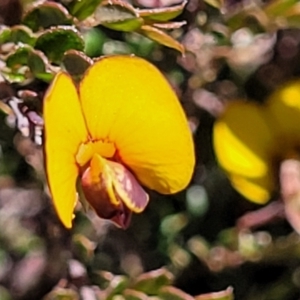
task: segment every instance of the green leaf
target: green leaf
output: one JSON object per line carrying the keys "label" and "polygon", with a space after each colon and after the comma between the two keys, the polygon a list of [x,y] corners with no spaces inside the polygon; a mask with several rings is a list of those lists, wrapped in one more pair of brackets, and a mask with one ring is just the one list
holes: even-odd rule
{"label": "green leaf", "polygon": [[[42,52],[35,50],[29,46],[23,46],[16,49],[16,51],[11,54],[7,57],[6,62],[7,67],[12,68],[12,73],[16,73],[20,75],[19,70],[21,66],[27,66],[31,72],[33,76],[47,82],[51,81],[53,77],[52,73],[48,72],[47,68],[49,64],[48,60]],[[23,76],[26,74],[22,74],[22,78]]]}
{"label": "green leaf", "polygon": [[3,25],[4,26],[0,26],[0,45],[5,43],[9,41],[11,34],[11,30],[10,28]]}
{"label": "green leaf", "polygon": [[125,299],[126,300],[145,300],[149,299],[148,295],[142,292],[133,290],[131,289],[126,289],[122,294]]}
{"label": "green leaf", "polygon": [[72,19],[68,12],[63,6],[58,3],[52,2],[43,2],[42,4],[35,6],[26,13],[23,20],[23,23],[34,31],[38,31],[39,29],[43,28],[47,29],[53,26],[64,25],[69,25],[73,24]]}
{"label": "green leaf", "polygon": [[94,15],[95,19],[100,23],[98,24],[107,23],[111,23],[132,19],[139,17],[135,11],[134,7],[128,3],[118,0],[114,0],[110,1],[106,1],[101,4],[96,10]]}
{"label": "green leaf", "polygon": [[141,27],[143,23],[143,19],[138,16],[133,7],[129,4],[125,2],[117,0],[106,2],[99,6],[96,10],[94,15],[94,19],[96,24],[100,24],[106,27],[114,30],[125,31],[133,31]]}
{"label": "green leaf", "polygon": [[136,54],[138,56],[144,57],[148,57],[150,55],[154,48],[156,43],[155,42],[140,34],[136,33],[130,33],[125,35],[127,45],[129,45],[132,50],[132,52]]}
{"label": "green leaf", "polygon": [[143,25],[139,31],[139,33],[140,33],[149,38],[163,45],[177,50],[183,54],[184,54],[185,51],[184,46],[177,41],[169,35],[162,31],[158,29],[148,25]]}
{"label": "green leaf", "polygon": [[163,22],[168,21],[175,18],[176,17],[181,14],[184,8],[187,3],[187,1],[185,1],[178,5],[170,7],[166,7],[150,9],[143,9],[137,10],[139,16],[144,18],[145,20],[149,20],[159,22]]}
{"label": "green leaf", "polygon": [[270,1],[268,5],[265,6],[264,11],[267,15],[271,18],[275,16],[285,16],[285,11],[286,11],[299,2],[297,1],[299,0],[277,0],[273,1]]}
{"label": "green leaf", "polygon": [[160,289],[164,286],[166,285],[170,285],[173,280],[173,276],[170,272],[165,269],[162,268],[157,270],[146,273],[143,274],[138,277],[135,282],[132,286],[132,289],[143,292],[149,295],[153,295],[157,294]]}
{"label": "green leaf", "polygon": [[113,30],[128,32],[130,32],[138,29],[142,26],[143,22],[143,19],[139,18],[135,18],[137,19],[133,19],[122,21],[111,23],[104,23],[102,24],[103,26]]}
{"label": "green leaf", "polygon": [[289,27],[294,27],[299,28],[300,26],[300,4],[298,1],[298,3],[294,5],[289,9],[285,12],[283,16],[286,18],[286,23],[287,23]]}
{"label": "green leaf", "polygon": [[76,77],[81,77],[89,66],[94,62],[82,52],[74,50],[70,50],[65,53],[63,57],[62,62],[65,68],[70,75]]}
{"label": "green leaf", "polygon": [[213,7],[219,9],[221,9],[224,4],[224,0],[204,0],[204,2]]}
{"label": "green leaf", "polygon": [[109,289],[110,290],[109,297],[113,297],[115,295],[122,293],[123,291],[128,285],[129,280],[128,279],[126,276],[119,275],[115,275],[112,281],[110,282]]}
{"label": "green leaf", "polygon": [[99,278],[97,278],[98,284],[103,291],[105,291],[105,298],[102,299],[110,300],[114,299],[114,295],[122,294],[125,289],[127,288],[129,281],[128,277],[123,275],[116,275],[110,272],[106,271],[97,271],[93,273]]}
{"label": "green leaf", "polygon": [[46,60],[47,60],[43,53],[39,51],[31,51],[28,56],[28,65],[33,72],[34,73],[44,73],[46,70]]}
{"label": "green leaf", "polygon": [[74,16],[79,20],[83,20],[85,19],[93,13],[101,2],[103,1],[101,0],[86,0],[84,1],[80,0],[79,0],[71,2],[69,9],[70,9],[70,13]]}
{"label": "green leaf", "polygon": [[34,46],[36,39],[33,35],[32,31],[27,27],[22,25],[18,25],[11,28],[11,32],[9,40],[10,41],[17,44],[21,42],[22,43]]}
{"label": "green leaf", "polygon": [[173,236],[182,230],[188,223],[188,219],[186,214],[184,213],[178,213],[176,214],[168,215],[162,219],[160,227],[163,234],[167,237]]}
{"label": "green leaf", "polygon": [[218,292],[211,293],[200,295],[195,297],[195,300],[233,300],[234,298],[233,292],[233,288],[232,287],[228,287],[226,290]]}
{"label": "green leaf", "polygon": [[76,253],[76,255],[79,255],[81,259],[82,262],[82,260],[86,263],[90,262],[94,257],[94,253],[96,246],[96,244],[87,237],[84,235],[79,233],[74,235],[73,236],[73,242]]}
{"label": "green leaf", "polygon": [[27,44],[33,46],[35,42],[36,38],[32,32],[28,27],[22,25],[19,25],[9,28],[5,26],[1,26],[0,31],[0,44],[5,44],[3,43],[11,42],[16,44],[20,43]]}
{"label": "green leaf", "polygon": [[132,53],[133,52],[131,47],[127,43],[115,40],[110,40],[106,42],[105,43],[103,47],[103,54],[106,55],[111,55],[122,54],[127,55]]}
{"label": "green leaf", "polygon": [[2,75],[6,78],[6,80],[12,83],[13,82],[23,82],[27,79],[32,79],[33,77],[31,73],[32,72],[29,72],[28,62],[28,58],[29,54],[33,49],[29,46],[21,46],[17,48],[16,48],[14,52],[7,56],[6,61],[6,66],[10,69],[6,70],[1,70]]}
{"label": "green leaf", "polygon": [[85,43],[85,47],[84,52],[90,57],[97,57],[101,55],[102,53],[102,48],[107,38],[103,31],[99,28],[91,28],[83,34],[83,36]]}
{"label": "green leaf", "polygon": [[79,299],[79,295],[78,294],[75,290],[67,288],[63,288],[57,287],[58,288],[54,288],[50,293],[45,296],[44,300],[77,300]]}
{"label": "green leaf", "polygon": [[20,83],[24,82],[27,78],[25,73],[24,72],[22,73],[13,72],[5,71],[2,70],[1,73],[6,80],[11,83]]}
{"label": "green leaf", "polygon": [[54,76],[55,75],[48,71],[49,62],[47,58],[44,54],[43,52],[37,50],[33,50],[29,53],[28,58],[28,65],[31,71],[35,77],[41,80],[46,82],[50,82],[53,78]]}
{"label": "green leaf", "polygon": [[74,27],[64,26],[62,27],[57,27],[46,30],[42,35],[40,35],[36,42],[36,48],[44,52],[50,61],[59,64],[65,52],[71,49],[76,50],[82,51],[84,48],[84,42],[78,31]]}
{"label": "green leaf", "polygon": [[164,287],[160,290],[158,296],[165,300],[194,300],[194,297],[191,296],[184,292],[179,289],[172,286],[168,286]]}
{"label": "green leaf", "polygon": [[19,47],[12,53],[6,58],[6,66],[12,69],[16,69],[23,65],[27,65],[28,63],[28,58],[29,54],[32,50],[32,48],[28,46],[23,46]]}

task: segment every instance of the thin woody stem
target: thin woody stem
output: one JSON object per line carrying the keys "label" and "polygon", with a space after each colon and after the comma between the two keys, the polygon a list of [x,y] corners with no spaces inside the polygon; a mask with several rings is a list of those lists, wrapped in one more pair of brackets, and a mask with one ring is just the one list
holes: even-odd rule
{"label": "thin woody stem", "polygon": [[247,213],[238,219],[237,223],[238,229],[242,230],[245,229],[252,229],[265,225],[269,223],[285,217],[284,207],[284,203],[280,200],[277,200],[262,208],[252,212]]}
{"label": "thin woody stem", "polygon": [[266,224],[282,218],[286,218],[294,229],[298,232],[300,232],[300,161],[296,158],[290,158],[282,161],[279,171],[279,178],[281,199],[275,201],[259,210],[247,213],[238,220],[237,225],[239,229],[252,229]]}
{"label": "thin woody stem", "polygon": [[282,162],[280,168],[279,176],[280,184],[280,189],[284,205],[286,217],[289,222],[295,230],[299,233],[300,231],[300,161],[296,157],[292,159],[287,159]]}

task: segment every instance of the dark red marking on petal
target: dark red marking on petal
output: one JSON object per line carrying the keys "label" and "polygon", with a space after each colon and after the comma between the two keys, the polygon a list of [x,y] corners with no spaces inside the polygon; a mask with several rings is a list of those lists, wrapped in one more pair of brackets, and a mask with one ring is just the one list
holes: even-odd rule
{"label": "dark red marking on petal", "polygon": [[114,186],[115,194],[117,194],[119,199],[121,199],[126,206],[133,211],[137,213],[143,211],[147,205],[149,201],[149,197],[137,180],[135,178],[133,174],[122,165],[114,162],[108,161],[108,163],[115,175],[116,182],[114,182]]}
{"label": "dark red marking on petal", "polygon": [[121,209],[117,211],[115,216],[111,218],[111,222],[112,220],[115,224],[123,229],[127,229],[129,226],[131,221],[132,211],[128,209],[125,205],[122,204],[122,209]]}
{"label": "dark red marking on petal", "polygon": [[100,218],[110,219],[117,214],[115,213],[119,208],[120,204],[116,206],[112,204],[109,196],[107,191],[106,180],[103,175],[104,174],[99,174],[100,177],[99,182],[95,183],[93,182],[91,177],[90,168],[87,168],[83,174],[81,180],[82,189],[86,199],[96,212]]}
{"label": "dark red marking on petal", "polygon": [[99,182],[95,184],[91,180],[90,171],[89,167],[84,173],[81,179],[82,190],[86,199],[95,211],[100,218],[108,219],[115,223],[119,227],[123,229],[127,229],[129,227],[132,213],[131,210],[124,205],[121,200],[116,193],[116,197],[119,201],[119,204],[115,205],[112,203],[107,189],[107,180],[103,174],[99,174],[100,178]]}
{"label": "dark red marking on petal", "polygon": [[84,171],[81,178],[82,190],[86,199],[96,212],[99,217],[111,220],[119,226],[125,229],[129,226],[132,212],[140,213],[144,210],[149,200],[148,194],[143,189],[133,175],[122,165],[118,163],[109,161],[103,158],[99,154],[94,154],[89,167]]}

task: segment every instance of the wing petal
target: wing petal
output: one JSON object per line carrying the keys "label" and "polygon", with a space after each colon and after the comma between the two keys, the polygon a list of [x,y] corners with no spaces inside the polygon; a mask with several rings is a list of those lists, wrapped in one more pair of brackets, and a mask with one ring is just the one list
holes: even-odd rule
{"label": "wing petal", "polygon": [[76,88],[70,76],[65,73],[61,72],[55,78],[44,99],[45,140],[46,167],[49,186],[53,199],[54,205],[61,221],[69,229],[72,225],[72,219],[74,206],[76,202],[76,182],[79,170],[75,160],[75,156],[78,150],[80,144],[86,141],[88,134],[85,125]]}
{"label": "wing petal", "polygon": [[259,178],[251,178],[234,174],[231,174],[229,177],[232,184],[235,189],[246,198],[255,203],[259,204],[263,204],[267,203],[270,199],[272,194],[271,193],[275,187],[273,181],[270,177],[266,176]]}

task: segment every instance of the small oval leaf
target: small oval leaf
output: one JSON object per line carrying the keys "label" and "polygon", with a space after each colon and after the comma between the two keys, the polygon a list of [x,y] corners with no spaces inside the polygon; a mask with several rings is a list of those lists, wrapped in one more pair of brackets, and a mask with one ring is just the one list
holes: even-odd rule
{"label": "small oval leaf", "polygon": [[220,10],[224,4],[224,0],[204,0],[204,2],[213,7]]}
{"label": "small oval leaf", "polygon": [[144,19],[159,22],[163,22],[168,21],[175,18],[176,17],[181,14],[184,8],[187,3],[187,1],[185,1],[178,5],[170,7],[166,7],[150,9],[143,9],[137,10],[140,17],[143,17]]}
{"label": "small oval leaf", "polygon": [[[47,82],[51,81],[53,77],[53,74],[49,72],[47,67],[49,64],[48,60],[42,52],[35,50],[29,46],[21,46],[16,49],[16,51],[9,55],[6,60],[6,66],[12,69],[13,73],[17,72],[20,76],[23,72],[23,71],[19,74],[19,70],[21,66],[27,66],[32,74],[28,74],[32,77],[33,76]],[[23,76],[26,74],[21,75]]]}
{"label": "small oval leaf", "polygon": [[50,82],[53,78],[54,74],[50,72],[48,67],[50,64],[47,58],[44,54],[43,52],[37,50],[33,50],[29,53],[28,60],[28,65],[31,71],[35,77],[41,80],[46,82]]}
{"label": "small oval leaf", "polygon": [[116,0],[113,1],[105,2],[96,9],[94,16],[96,20],[97,20],[99,24],[107,23],[111,23],[137,18],[138,16],[135,11],[133,7],[129,4],[122,1]]}
{"label": "small oval leaf", "polygon": [[123,293],[123,298],[124,296],[125,300],[145,300],[149,299],[148,295],[145,294],[145,293],[138,291],[137,291],[130,289],[125,289]]}
{"label": "small oval leaf", "polygon": [[3,25],[4,26],[0,26],[0,45],[5,43],[9,41],[11,34],[11,30],[10,28]]}
{"label": "small oval leaf", "polygon": [[93,64],[93,63],[92,59],[91,59],[82,52],[74,50],[70,50],[65,53],[63,57],[62,62],[65,68],[70,75],[76,77],[81,77],[89,66]]}
{"label": "small oval leaf", "polygon": [[22,25],[18,25],[11,28],[11,32],[9,40],[10,41],[17,44],[17,43],[22,43],[34,46],[36,39],[36,37],[34,37],[32,31],[27,27]]}
{"label": "small oval leaf", "polygon": [[298,0],[284,0],[286,1],[279,0],[276,0],[268,2],[264,9],[264,12],[271,18],[273,18],[279,16],[285,16],[285,12],[291,8],[298,3]]}
{"label": "small oval leaf", "polygon": [[28,58],[29,54],[32,50],[32,48],[28,46],[23,46],[19,47],[6,58],[6,66],[12,69],[18,69],[20,66],[29,64],[28,63]]}
{"label": "small oval leaf", "polygon": [[138,16],[133,6],[128,3],[118,0],[112,0],[114,1],[105,2],[97,8],[94,14],[93,20],[97,25],[100,24],[110,29],[121,31],[133,31],[139,28],[143,25],[143,19]]}
{"label": "small oval leaf", "polygon": [[41,51],[31,51],[28,56],[28,65],[33,73],[44,73],[46,70],[46,58]]}
{"label": "small oval leaf", "polygon": [[25,72],[21,73],[11,72],[6,71],[2,71],[2,74],[5,79],[10,83],[22,83],[27,79],[27,75],[26,77]]}
{"label": "small oval leaf", "polygon": [[61,26],[59,27],[55,27],[47,30],[40,35],[36,42],[36,48],[44,52],[50,61],[56,63],[60,63],[61,60],[65,52],[71,49],[76,50],[82,51],[84,48],[84,42],[78,31],[74,27],[68,26]]}
{"label": "small oval leaf", "polygon": [[79,21],[83,20],[89,16],[95,11],[98,6],[102,1],[103,0],[89,0],[81,1],[83,0],[79,0],[75,1],[72,1],[70,6],[69,8],[72,15],[76,17]]}
{"label": "small oval leaf", "polygon": [[164,32],[158,29],[148,25],[143,25],[139,31],[139,32],[149,38],[163,45],[177,50],[183,54],[184,54],[185,51],[184,46],[177,41],[173,38]]}
{"label": "small oval leaf", "polygon": [[83,35],[83,36],[85,43],[85,47],[84,52],[90,57],[97,57],[104,53],[102,51],[103,45],[107,39],[107,38],[105,34],[99,27],[95,27],[87,30]]}
{"label": "small oval leaf", "polygon": [[134,284],[132,285],[132,289],[143,292],[149,295],[153,295],[157,293],[158,290],[164,286],[169,285],[171,284],[173,280],[173,276],[170,272],[163,268],[161,269],[160,269],[141,274],[136,280]]}
{"label": "small oval leaf", "polygon": [[128,32],[130,32],[139,29],[143,24],[143,19],[139,18],[134,18],[136,19],[131,19],[123,21],[121,21],[113,23],[104,23],[102,24],[103,26],[113,30]]}
{"label": "small oval leaf", "polygon": [[23,23],[34,31],[38,31],[39,29],[43,28],[47,29],[53,26],[64,25],[70,25],[73,23],[71,17],[68,12],[61,4],[47,1],[35,6],[28,11],[24,16]]}

